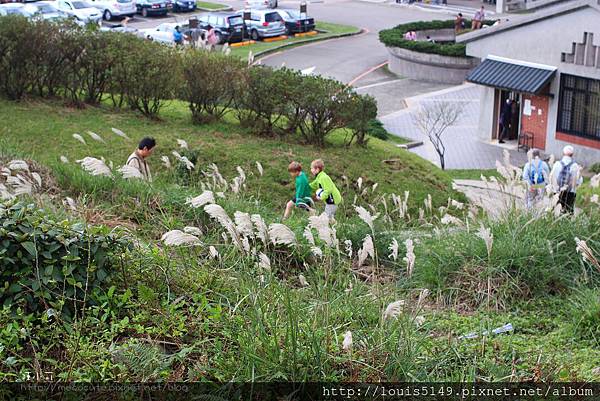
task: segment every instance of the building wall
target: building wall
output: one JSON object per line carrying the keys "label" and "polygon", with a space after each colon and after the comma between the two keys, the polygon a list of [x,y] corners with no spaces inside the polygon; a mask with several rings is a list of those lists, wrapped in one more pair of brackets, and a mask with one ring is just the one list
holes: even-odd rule
{"label": "building wall", "polygon": [[[547,153],[553,153],[558,156],[566,144],[575,145],[578,160],[587,165],[600,160],[600,150],[589,146],[591,142],[597,142],[560,134],[556,132],[559,97],[560,75],[562,73],[581,76],[600,80],[600,68],[562,63],[562,52],[571,53],[574,43],[581,43],[584,39],[584,32],[594,33],[594,44],[600,45],[600,10],[588,7],[565,14],[557,15],[553,17],[509,30],[504,31],[467,43],[467,54],[482,59],[490,55],[554,66],[558,68],[557,73],[550,86],[550,91],[555,97],[548,98],[547,131],[545,147]],[[492,121],[479,121],[480,137],[491,139],[491,131],[487,127],[492,125]],[[482,103],[482,109],[494,109],[494,96],[483,96]],[[490,120],[493,115],[491,111],[487,113],[482,111],[481,117]]]}
{"label": "building wall", "polygon": [[[522,100],[522,107],[523,111],[521,117],[521,132],[529,132],[533,134],[533,147],[543,150],[546,150],[546,137],[548,129],[549,98],[543,96],[523,95]],[[531,105],[530,115],[526,114],[525,106],[526,101],[530,101]]]}

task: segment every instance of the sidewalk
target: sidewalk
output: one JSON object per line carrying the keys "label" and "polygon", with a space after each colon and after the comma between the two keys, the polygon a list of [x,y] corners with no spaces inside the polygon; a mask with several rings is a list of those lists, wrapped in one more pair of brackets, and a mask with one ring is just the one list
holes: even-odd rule
{"label": "sidewalk", "polygon": [[[386,129],[393,134],[416,141],[423,141],[423,145],[409,150],[439,166],[439,158],[433,146],[427,137],[419,131],[414,124],[412,115],[417,111],[421,104],[436,101],[460,103],[463,107],[463,112],[456,124],[445,131],[442,138],[446,148],[445,163],[447,169],[495,169],[496,160],[502,160],[504,148],[495,144],[481,140],[477,132],[480,109],[480,92],[478,86],[471,84],[466,84],[439,91],[406,99],[407,108],[380,118]],[[509,150],[511,158],[516,165],[523,165],[527,160],[526,153]]]}

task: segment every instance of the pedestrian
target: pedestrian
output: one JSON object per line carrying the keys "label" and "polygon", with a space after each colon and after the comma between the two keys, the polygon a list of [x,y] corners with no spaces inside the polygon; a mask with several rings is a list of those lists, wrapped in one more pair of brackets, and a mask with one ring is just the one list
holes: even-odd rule
{"label": "pedestrian", "polygon": [[207,30],[206,37],[208,48],[211,52],[215,47],[218,43],[218,39],[215,32],[214,28],[210,25],[208,25],[206,29]]}
{"label": "pedestrian", "polygon": [[481,7],[474,15],[472,22],[472,30],[480,29],[482,26],[482,24],[485,19],[485,11],[484,6],[481,6]]}
{"label": "pedestrian", "polygon": [[550,175],[552,185],[554,192],[559,194],[559,202],[564,213],[573,213],[576,196],[576,188],[583,183],[583,178],[581,175],[581,167],[573,160],[574,150],[572,146],[568,145],[563,148],[563,158],[559,161],[555,162]]}
{"label": "pedestrian", "polygon": [[498,139],[498,143],[505,143],[504,139],[507,139],[511,120],[512,112],[512,101],[508,98],[505,103],[502,107],[500,115],[499,122],[500,133]]}
{"label": "pedestrian", "polygon": [[531,159],[525,165],[523,170],[522,179],[525,181],[527,186],[526,191],[526,206],[529,210],[533,206],[543,197],[545,189],[549,182],[550,172],[548,164],[540,158],[540,151],[537,149],[531,149]]}
{"label": "pedestrian", "polygon": [[151,182],[152,178],[148,164],[146,160],[152,153],[156,145],[155,139],[151,137],[144,137],[139,143],[138,148],[131,154],[127,160],[126,165],[136,168],[141,174],[144,179]]}
{"label": "pedestrian", "polygon": [[313,208],[314,204],[311,197],[312,193],[307,176],[302,170],[302,165],[296,161],[292,161],[288,167],[288,171],[295,180],[295,197],[287,203],[283,218],[287,219],[291,213],[294,207],[311,212],[314,212]]}
{"label": "pedestrian", "polygon": [[464,29],[465,27],[465,22],[462,13],[458,13],[456,17],[455,18],[455,24],[454,22],[455,28],[455,32],[458,33]]}
{"label": "pedestrian", "polygon": [[330,220],[334,220],[335,213],[338,207],[342,202],[342,196],[330,177],[324,172],[324,162],[320,159],[311,161],[311,172],[315,179],[309,184],[311,188],[316,191],[316,199],[325,202],[325,212]]}
{"label": "pedestrian", "polygon": [[183,35],[180,30],[180,26],[176,26],[174,31],[173,34],[173,40],[176,46],[182,46],[183,44]]}

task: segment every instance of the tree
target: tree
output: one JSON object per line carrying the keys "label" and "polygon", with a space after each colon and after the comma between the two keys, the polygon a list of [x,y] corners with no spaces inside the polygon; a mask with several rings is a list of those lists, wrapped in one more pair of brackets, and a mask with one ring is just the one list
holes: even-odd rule
{"label": "tree", "polygon": [[421,132],[429,138],[439,156],[441,169],[445,169],[445,146],[441,137],[448,127],[453,126],[462,113],[462,107],[460,104],[446,101],[434,101],[422,104],[420,108],[416,113],[412,115],[413,122]]}

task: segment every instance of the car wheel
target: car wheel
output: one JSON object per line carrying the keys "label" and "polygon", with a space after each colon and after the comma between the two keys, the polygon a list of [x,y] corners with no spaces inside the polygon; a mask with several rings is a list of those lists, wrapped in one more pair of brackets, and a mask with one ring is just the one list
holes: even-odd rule
{"label": "car wheel", "polygon": [[103,14],[103,16],[104,20],[109,21],[111,20],[113,16],[112,15],[110,11],[109,10],[105,10]]}
{"label": "car wheel", "polygon": [[148,13],[147,8],[142,8],[141,15],[144,17],[148,17]]}
{"label": "car wheel", "polygon": [[250,35],[252,40],[256,41],[260,40],[259,39],[258,31],[256,30],[252,30]]}

